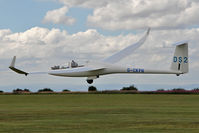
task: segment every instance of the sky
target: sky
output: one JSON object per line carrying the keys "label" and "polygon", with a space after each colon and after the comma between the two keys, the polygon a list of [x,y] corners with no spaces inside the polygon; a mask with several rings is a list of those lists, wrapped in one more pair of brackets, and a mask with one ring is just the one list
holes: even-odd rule
{"label": "sky", "polygon": [[35,75],[26,77],[22,75],[18,75],[8,69],[13,56],[17,56],[16,66],[26,71],[45,71],[50,70],[50,67],[56,65],[63,65],[72,60],[75,60],[81,63],[88,60],[101,60],[117,52],[140,39],[144,34],[149,26],[151,28],[151,32],[146,42],[132,54],[118,63],[120,65],[126,66],[141,67],[155,69],[162,69],[169,70],[174,50],[173,44],[180,41],[189,41],[189,55],[190,71],[189,73],[178,77],[174,75],[124,75],[118,74],[102,76],[94,81],[94,85],[100,90],[117,90],[133,84],[141,90],[153,90],[162,88],[169,89],[181,87],[188,89],[199,87],[198,79],[199,69],[198,55],[199,45],[199,17],[198,13],[199,7],[199,0],[103,0],[25,0],[16,1],[10,0],[0,0],[0,82],[0,90],[9,91],[18,88],[22,89],[27,88],[33,91],[44,88],[50,88],[56,91],[60,91],[66,89],[77,91],[87,91],[89,86],[86,81],[86,78],[70,78],[56,77],[48,75]]}

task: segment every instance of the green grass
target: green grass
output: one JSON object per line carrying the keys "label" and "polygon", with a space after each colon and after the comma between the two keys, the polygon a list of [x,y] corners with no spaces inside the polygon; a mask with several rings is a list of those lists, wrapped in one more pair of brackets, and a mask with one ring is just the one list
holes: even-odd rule
{"label": "green grass", "polygon": [[52,94],[50,95],[0,95],[0,132],[5,133],[33,133],[37,132],[46,133],[131,133],[133,132],[144,133],[199,133],[199,95],[143,95],[135,94],[137,95],[125,94],[67,94],[63,95],[59,94]]}

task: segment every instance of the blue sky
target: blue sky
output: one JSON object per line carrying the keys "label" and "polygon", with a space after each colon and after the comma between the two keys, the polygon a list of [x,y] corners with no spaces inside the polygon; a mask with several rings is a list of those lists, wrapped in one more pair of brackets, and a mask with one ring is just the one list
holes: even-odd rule
{"label": "blue sky", "polygon": [[[0,1],[0,14],[2,17],[0,25],[0,29],[7,29],[8,27],[14,32],[21,32],[26,31],[26,30],[36,26],[50,28],[48,29],[54,28],[58,28],[63,30],[67,30],[70,34],[75,33],[80,31],[84,31],[90,28],[86,23],[87,16],[91,14],[93,10],[91,9],[78,7],[74,7],[70,8],[68,13],[67,14],[68,16],[72,16],[77,20],[74,25],[70,26],[68,26],[61,24],[46,24],[42,23],[42,20],[45,15],[47,11],[55,9],[62,7],[62,4],[53,1],[49,1],[29,0],[22,0],[18,1],[6,0],[2,0],[4,1]],[[126,34],[130,32],[130,31],[110,31],[98,28],[94,28],[96,29],[101,33],[105,35],[117,35],[123,33],[121,34]]]}
{"label": "blue sky", "polygon": [[60,7],[61,5],[57,3],[51,2],[40,2],[32,0],[22,0],[18,1],[8,0],[4,0],[0,1],[0,15],[2,16],[0,28],[3,29],[9,28],[10,29],[14,32],[21,32],[26,30],[32,27],[37,26],[43,26],[43,24],[41,22],[42,19],[46,12],[49,10]]}
{"label": "blue sky", "polygon": [[[50,1],[46,1],[28,0],[22,0],[18,1],[8,0],[3,0],[1,1],[0,2],[0,15],[2,16],[0,28],[2,29],[6,29],[8,28],[12,30],[14,32],[21,32],[26,31],[26,30],[36,26],[40,26],[50,28],[55,27],[64,28],[68,28],[68,27],[60,25],[59,26],[51,24],[44,24],[43,25],[42,20],[45,15],[47,11],[59,8],[62,6],[57,2]],[[73,29],[71,29],[71,32],[73,32]]]}
{"label": "blue sky", "polygon": [[[135,54],[121,61],[120,64],[126,65],[130,65],[154,68],[169,68],[170,62],[170,58],[173,53],[172,49],[161,49],[163,45],[170,47],[173,43],[184,40],[191,40],[190,51],[190,57],[192,64],[190,64],[190,74],[181,77],[156,75],[139,76],[135,75],[113,75],[101,77],[95,81],[94,85],[101,89],[119,89],[123,86],[127,86],[134,84],[140,88],[146,90],[162,88],[183,87],[192,88],[197,87],[198,83],[197,76],[199,73],[197,69],[199,65],[197,62],[199,46],[197,45],[199,32],[199,19],[197,13],[199,6],[199,2],[192,0],[184,0],[183,2],[179,0],[164,0],[161,2],[154,0],[141,2],[138,0],[112,0],[108,1],[104,0],[99,1],[95,0],[89,0],[85,1],[75,0],[71,1],[67,0],[22,0],[18,1],[4,0],[0,0],[0,14],[1,18],[0,25],[0,61],[4,63],[2,64],[0,70],[7,70],[9,74],[3,74],[0,78],[0,90],[12,90],[8,88],[33,88],[34,91],[38,88],[46,87],[58,89],[72,89],[87,90],[88,85],[83,78],[61,78],[45,76],[43,77],[32,77],[25,78],[9,71],[7,67],[13,55],[17,55],[18,59],[18,66],[26,70],[44,70],[57,63],[63,63],[70,60],[73,56],[76,58],[91,59],[95,60],[102,59],[118,51],[132,43],[137,41],[142,36],[147,27],[152,27],[152,32],[145,45],[136,51]],[[71,24],[67,24],[71,19],[76,21]],[[13,81],[11,84],[9,79]]]}

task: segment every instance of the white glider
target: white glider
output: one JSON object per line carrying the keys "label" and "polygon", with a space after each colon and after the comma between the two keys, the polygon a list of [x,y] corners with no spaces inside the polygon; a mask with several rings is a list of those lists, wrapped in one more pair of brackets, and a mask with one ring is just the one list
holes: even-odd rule
{"label": "white glider", "polygon": [[175,53],[174,54],[170,69],[166,70],[152,70],[143,68],[125,67],[117,66],[115,63],[126,57],[133,53],[134,50],[138,48],[144,43],[148,36],[150,31],[150,29],[149,28],[145,36],[142,38],[137,43],[133,44],[113,55],[107,58],[100,62],[88,62],[87,61],[85,65],[79,65],[75,62],[73,61],[66,67],[62,67],[58,66],[52,67],[50,71],[46,72],[26,72],[15,67],[16,56],[14,56],[11,64],[9,68],[19,74],[29,75],[32,74],[47,74],[56,76],[71,77],[87,77],[87,83],[92,84],[94,79],[96,79],[103,75],[112,74],[124,73],[127,74],[174,74],[178,76],[182,74],[188,73],[189,68],[188,57],[188,43],[184,42],[177,44],[176,45]]}

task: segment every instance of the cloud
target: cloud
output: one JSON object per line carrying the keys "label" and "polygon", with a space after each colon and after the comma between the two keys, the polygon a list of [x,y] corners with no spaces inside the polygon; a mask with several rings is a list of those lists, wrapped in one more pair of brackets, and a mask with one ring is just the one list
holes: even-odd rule
{"label": "cloud", "polygon": [[108,0],[110,1],[104,0],[99,1],[97,0],[71,0],[73,1],[65,0],[58,0],[67,6],[71,7],[75,7],[92,8],[93,10],[93,14],[88,16],[87,21],[89,25],[95,27],[99,27],[108,30],[123,30],[142,29],[147,27],[151,27],[154,29],[171,29],[190,28],[197,25],[198,26],[199,21],[199,17],[197,12],[199,9],[199,1],[195,0],[138,0]]}
{"label": "cloud", "polygon": [[67,11],[68,13],[68,8],[65,6],[59,9],[57,9],[50,11],[47,12],[43,20],[44,23],[51,23],[58,24],[71,25],[75,23],[75,19],[71,17],[67,16],[66,15]]}
{"label": "cloud", "polygon": [[110,1],[104,0],[97,1],[95,0],[57,0],[60,2],[70,7],[76,6],[80,7],[89,8],[95,8],[103,6],[105,6],[110,2],[115,2],[113,1],[117,2],[121,0],[108,0]]}
{"label": "cloud", "polygon": [[[24,32],[14,33],[9,30],[0,30],[0,43],[1,47],[0,52],[0,59],[7,59],[15,55],[19,58],[34,58],[40,60],[52,59],[52,62],[57,62],[59,61],[64,62],[71,59],[102,60],[107,57],[118,51],[139,40],[144,33],[113,36],[105,36],[101,34],[96,30],[92,29],[89,29],[83,32],[79,32],[74,34],[68,34],[66,30],[54,29],[54,28],[50,30],[46,28],[34,27]],[[144,64],[148,66],[158,65],[159,66],[165,66],[166,63],[170,63],[172,55],[173,50],[165,49],[160,47],[167,46],[171,47],[174,42],[182,41],[181,37],[185,40],[191,40],[190,51],[190,55],[194,60],[199,57],[197,50],[199,49],[199,45],[197,45],[199,41],[198,37],[199,35],[199,29],[168,30],[152,31],[146,43],[131,56],[122,61],[125,64],[129,64],[134,63],[142,65],[144,60]],[[134,58],[134,59],[129,61],[130,58]],[[170,51],[170,55],[168,55],[168,51]],[[160,61],[164,59],[164,62]],[[193,66],[197,66],[196,64]]]}
{"label": "cloud", "polygon": [[[67,62],[73,59],[82,62],[88,60],[102,60],[120,50],[140,39],[144,33],[113,36],[105,36],[99,33],[97,30],[89,29],[85,31],[72,34],[68,34],[67,31],[58,29],[50,29],[38,27],[34,27],[26,31],[14,33],[10,29],[0,30],[0,62],[4,62],[1,66],[1,70],[8,68],[11,59],[15,54],[17,57],[17,65],[18,67],[28,71],[46,71],[53,65],[67,64]],[[178,79],[183,80],[184,83],[197,83],[198,69],[199,65],[198,60],[199,56],[198,52],[199,48],[198,41],[199,43],[199,28],[195,28],[193,29],[158,30],[151,32],[150,36],[142,47],[138,49],[130,56],[118,63],[119,65],[157,69],[169,69],[172,59],[174,48],[162,48],[163,45],[170,47],[173,43],[184,40],[190,40],[189,50],[190,54],[190,74],[177,78],[174,76],[151,76],[143,75],[145,76],[138,75],[124,76],[121,81],[121,76],[108,78],[101,78],[95,81],[96,83],[100,82],[109,84],[117,82],[122,84],[135,82],[140,84],[157,82],[168,84],[179,82]],[[14,73],[1,77],[3,85],[8,85],[7,81],[11,78],[14,80],[18,78],[17,82],[13,82],[13,84],[17,84],[22,81],[28,84],[44,84],[57,82],[63,85],[66,84],[65,79],[47,77],[37,76],[26,79],[22,76],[16,75]],[[78,79],[69,79],[66,80],[69,85],[71,80],[75,81]],[[84,83],[82,79],[80,84]]]}
{"label": "cloud", "polygon": [[0,45],[1,43],[0,59],[4,59],[10,57],[10,54],[16,55],[20,58],[24,57],[29,58],[33,57],[36,58],[54,58],[52,57],[61,58],[67,58],[65,57],[72,58],[85,58],[89,59],[91,53],[93,58],[98,58],[103,57],[109,52],[113,50],[117,50],[117,47],[123,45],[127,44],[131,41],[136,40],[136,36],[131,34],[126,36],[121,35],[116,37],[113,36],[107,37],[99,33],[93,29],[89,29],[84,32],[79,32],[71,35],[66,32],[68,31],[58,29],[54,29],[54,28],[50,30],[46,28],[34,27],[24,32],[13,33],[9,30],[0,30]]}

